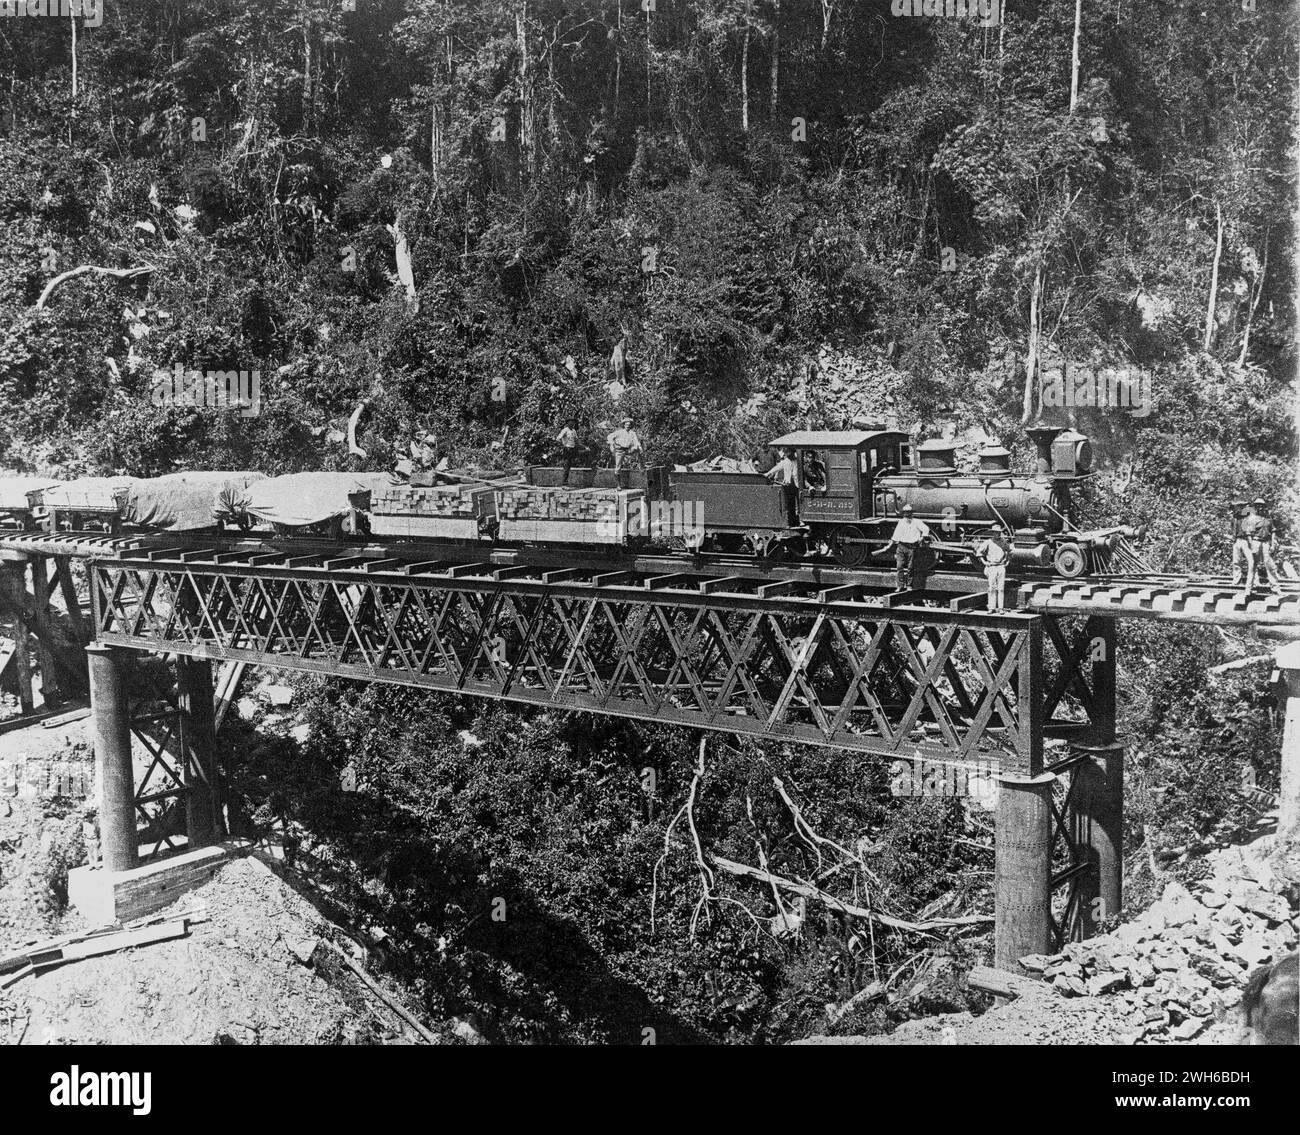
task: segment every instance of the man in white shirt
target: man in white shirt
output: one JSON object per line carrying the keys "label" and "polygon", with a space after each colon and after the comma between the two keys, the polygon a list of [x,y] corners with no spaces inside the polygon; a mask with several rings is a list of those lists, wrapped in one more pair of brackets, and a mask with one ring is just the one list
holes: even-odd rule
{"label": "man in white shirt", "polygon": [[792,527],[797,521],[795,503],[798,481],[798,465],[790,448],[782,448],[780,460],[764,475],[770,481],[784,487],[783,497],[787,521]]}
{"label": "man in white shirt", "polygon": [[629,415],[621,419],[620,427],[607,435],[607,441],[614,459],[614,471],[617,478],[620,474],[622,469],[631,463],[633,456],[642,452],[638,436],[632,429],[633,420]]}
{"label": "man in white shirt", "polygon": [[914,519],[912,506],[904,505],[901,510],[901,517],[895,528],[892,537],[883,550],[887,552],[892,548],[896,549],[897,582],[899,590],[913,590],[913,576],[914,562],[922,541],[931,538],[930,530],[924,522]]}
{"label": "man in white shirt", "polygon": [[987,583],[987,610],[992,612],[1005,610],[1003,600],[1005,585],[1007,553],[1000,539],[990,535],[976,545],[975,552],[984,567]]}
{"label": "man in white shirt", "polygon": [[778,485],[790,485],[797,484],[798,466],[790,449],[782,449],[780,460],[764,476]]}

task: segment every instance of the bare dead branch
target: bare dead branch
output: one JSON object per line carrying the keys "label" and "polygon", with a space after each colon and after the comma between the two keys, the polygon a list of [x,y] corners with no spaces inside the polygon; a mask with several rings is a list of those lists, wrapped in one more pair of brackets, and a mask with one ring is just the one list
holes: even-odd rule
{"label": "bare dead branch", "polygon": [[974,915],[951,918],[932,919],[916,922],[901,919],[844,902],[836,897],[810,884],[790,880],[761,869],[717,856],[711,856],[714,866],[729,874],[772,883],[786,891],[812,899],[848,916],[879,923],[895,929],[917,933],[924,933],[939,929],[989,924],[994,921],[993,915]]}
{"label": "bare dead branch", "polygon": [[55,276],[46,286],[36,301],[35,310],[43,309],[50,296],[57,286],[70,279],[89,273],[93,273],[110,276],[120,279],[126,279],[148,274],[158,270],[155,265],[144,265],[128,269],[114,269],[91,265],[83,265]]}

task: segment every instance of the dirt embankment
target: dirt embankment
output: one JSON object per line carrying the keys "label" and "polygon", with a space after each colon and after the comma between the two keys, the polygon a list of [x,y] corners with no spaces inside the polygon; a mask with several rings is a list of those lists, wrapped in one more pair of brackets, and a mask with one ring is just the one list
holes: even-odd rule
{"label": "dirt embankment", "polygon": [[[23,1043],[260,1044],[419,1043],[418,1034],[353,974],[339,956],[342,949],[363,962],[364,950],[346,938],[258,858],[248,857],[231,862],[203,887],[182,898],[169,913],[200,912],[204,920],[191,924],[189,936],[73,963],[18,981],[5,992],[11,1034],[21,1028]],[[401,1002],[400,989],[387,993]]]}

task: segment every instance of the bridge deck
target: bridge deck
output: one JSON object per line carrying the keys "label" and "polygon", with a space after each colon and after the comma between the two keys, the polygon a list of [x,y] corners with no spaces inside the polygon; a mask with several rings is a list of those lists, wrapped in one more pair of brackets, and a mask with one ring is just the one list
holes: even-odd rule
{"label": "bridge deck", "polygon": [[1026,581],[1019,588],[1018,605],[1021,609],[1064,614],[1106,615],[1225,625],[1300,625],[1300,581],[1282,581],[1278,595],[1259,589],[1249,594],[1226,578],[1154,575],[1150,576],[1105,576],[1073,580]]}
{"label": "bridge deck", "polygon": [[[167,551],[188,561],[248,562],[278,554],[283,558],[315,557],[319,571],[324,563],[354,557],[406,565],[436,560],[459,566],[486,564],[495,569],[519,569],[538,578],[550,570],[574,569],[592,575],[623,570],[642,580],[658,575],[679,577],[668,585],[673,591],[707,586],[711,592],[736,588],[720,579],[793,584],[792,596],[898,603],[893,571],[873,566],[852,570],[832,565],[761,563],[742,557],[704,556],[688,560],[680,556],[550,549],[509,549],[486,544],[338,542],[309,538],[263,540],[245,536],[179,537],[163,534],[116,536],[94,533],[0,532],[0,553],[118,561],[136,555],[155,557]],[[1280,596],[1258,591],[1248,596],[1224,577],[1164,574],[1095,576],[1075,580],[1009,577],[1016,606],[1023,611],[1158,619],[1226,625],[1300,625],[1300,581],[1282,580]],[[940,571],[929,576],[926,601],[974,611],[986,585],[978,572]]]}

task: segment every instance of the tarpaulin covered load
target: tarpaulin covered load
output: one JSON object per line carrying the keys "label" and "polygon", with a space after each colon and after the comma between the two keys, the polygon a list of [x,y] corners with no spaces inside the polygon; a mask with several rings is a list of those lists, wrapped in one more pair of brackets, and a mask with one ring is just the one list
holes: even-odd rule
{"label": "tarpaulin covered load", "polygon": [[393,484],[387,473],[310,472],[285,475],[256,481],[248,487],[248,512],[263,522],[297,527],[320,523],[345,515],[350,507],[349,495],[377,491]]}
{"label": "tarpaulin covered load", "polygon": [[82,512],[119,512],[127,492],[135,479],[128,476],[89,477],[58,485],[45,491],[42,502],[46,508],[54,510]]}
{"label": "tarpaulin covered load", "polygon": [[223,518],[236,518],[238,505],[248,499],[247,488],[251,483],[265,479],[265,475],[257,472],[191,471],[136,481],[129,490],[123,512],[124,520],[146,527],[174,531],[187,531],[212,527],[219,514]]}
{"label": "tarpaulin covered load", "polygon": [[0,511],[24,511],[41,505],[44,491],[60,483],[50,478],[25,475],[0,475]]}

